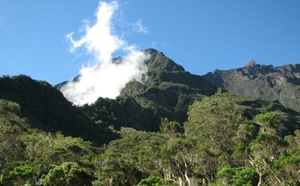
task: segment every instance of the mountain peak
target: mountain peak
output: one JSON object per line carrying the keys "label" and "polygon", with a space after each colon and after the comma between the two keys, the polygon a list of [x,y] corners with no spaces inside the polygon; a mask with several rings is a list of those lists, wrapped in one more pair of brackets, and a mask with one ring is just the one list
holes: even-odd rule
{"label": "mountain peak", "polygon": [[145,62],[149,68],[156,69],[164,70],[169,71],[185,71],[185,69],[180,65],[176,63],[172,60],[166,56],[165,55],[165,54],[156,50],[152,48],[149,48],[144,51],[152,56],[146,61]]}
{"label": "mountain peak", "polygon": [[246,67],[253,67],[257,65],[259,65],[254,61],[256,60],[250,60],[250,62],[249,60],[245,66]]}

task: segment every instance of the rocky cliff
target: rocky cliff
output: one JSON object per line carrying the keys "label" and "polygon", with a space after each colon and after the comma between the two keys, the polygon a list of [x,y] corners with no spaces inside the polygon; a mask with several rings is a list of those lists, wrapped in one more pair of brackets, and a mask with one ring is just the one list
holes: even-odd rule
{"label": "rocky cliff", "polygon": [[266,100],[277,100],[285,106],[300,112],[300,64],[291,64],[278,67],[275,67],[271,65],[261,65],[257,64],[254,60],[250,60],[244,67],[230,70],[215,70],[212,74],[211,72],[203,76],[203,77],[211,82],[219,88],[223,88],[234,94],[238,95],[249,96]]}

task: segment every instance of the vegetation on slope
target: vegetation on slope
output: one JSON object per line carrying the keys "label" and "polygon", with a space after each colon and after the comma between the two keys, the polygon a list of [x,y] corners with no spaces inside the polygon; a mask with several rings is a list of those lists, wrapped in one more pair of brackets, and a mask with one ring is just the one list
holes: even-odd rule
{"label": "vegetation on slope", "polygon": [[249,97],[235,96],[220,89],[217,93],[217,88],[203,78],[184,71],[182,67],[154,49],[147,49],[151,56],[147,63],[149,71],[143,83],[135,81],[128,83],[116,99],[99,98],[95,103],[78,107],[67,101],[60,92],[46,82],[33,80],[29,77],[23,75],[11,77],[5,76],[0,79],[0,185],[64,185],[69,186],[80,185],[121,185],[125,186],[134,185],[142,186],[155,185],[178,185],[182,186],[207,185],[300,185],[299,167],[300,161],[300,113],[285,107],[278,101],[267,101]]}
{"label": "vegetation on slope", "polygon": [[82,137],[83,139],[91,141],[96,144],[108,143],[110,140],[101,135],[109,134],[112,140],[118,137],[113,133],[100,125],[98,125],[84,112],[72,105],[61,93],[46,82],[34,80],[27,76],[23,75],[10,77],[6,76],[0,78],[0,98],[18,103],[21,107],[20,116],[26,117],[30,124],[36,128],[49,132],[56,133],[54,132],[60,131],[65,135],[70,135],[76,137]]}
{"label": "vegetation on slope", "polygon": [[161,119],[160,132],[138,131],[132,128],[121,127],[118,133],[121,137],[112,141],[108,144],[96,147],[89,142],[76,137],[65,136],[61,133],[50,133],[34,128],[26,119],[19,116],[20,106],[16,103],[5,100],[0,101],[1,140],[0,144],[1,176],[0,184],[5,185],[155,185],[279,185],[285,184],[292,185],[300,183],[299,167],[300,159],[300,151],[299,136],[300,132],[299,113],[290,114],[287,110],[278,103],[266,102],[234,96],[230,94],[218,92],[214,95],[195,102],[188,110],[188,119],[183,126],[175,121],[171,121],[166,118]]}

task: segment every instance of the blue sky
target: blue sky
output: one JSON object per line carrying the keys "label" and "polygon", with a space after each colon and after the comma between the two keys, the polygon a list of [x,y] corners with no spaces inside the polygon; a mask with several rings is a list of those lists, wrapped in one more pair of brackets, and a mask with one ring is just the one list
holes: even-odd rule
{"label": "blue sky", "polygon": [[[279,66],[286,64],[300,63],[300,0],[294,0],[201,0],[179,1],[156,0],[146,1],[126,0],[118,2],[118,8],[112,20],[112,33],[119,36],[123,40],[139,49],[154,48],[162,52],[177,63],[181,64],[186,70],[194,74],[202,75],[216,69],[225,70],[244,66],[249,60],[253,59],[259,64]],[[98,0],[81,1],[77,0],[71,1],[64,0],[54,1],[30,0],[26,1],[10,0],[0,0],[0,75],[11,75],[26,74],[35,79],[48,81],[52,85],[71,79],[79,74],[80,69],[88,63],[91,56],[81,49],[72,52],[68,51],[72,46],[66,36],[73,31],[73,38],[77,40],[84,34],[83,28],[84,20],[89,20],[92,24],[95,20],[95,13],[99,4]],[[119,55],[123,53],[117,51],[112,55]]]}

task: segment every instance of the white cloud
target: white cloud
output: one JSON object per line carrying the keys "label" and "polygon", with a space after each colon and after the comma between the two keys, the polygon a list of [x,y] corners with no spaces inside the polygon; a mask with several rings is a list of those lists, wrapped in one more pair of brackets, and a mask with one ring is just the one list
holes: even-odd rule
{"label": "white cloud", "polygon": [[141,33],[149,34],[148,33],[148,28],[144,26],[143,27],[142,20],[140,19],[138,19],[138,21],[134,23],[134,27],[136,32]]}
{"label": "white cloud", "polygon": [[[142,75],[146,73],[148,67],[142,62],[150,56],[141,51],[136,50],[134,45],[128,45],[125,40],[114,34],[113,33],[113,27],[112,18],[114,14],[118,9],[118,3],[114,1],[110,3],[100,2],[95,15],[96,19],[95,24],[91,26],[87,20],[85,23],[85,34],[80,40],[73,40],[73,33],[68,34],[67,37],[72,45],[72,46],[70,51],[75,52],[77,48],[84,48],[91,54],[92,54],[95,60],[91,66],[83,67],[80,71],[80,78],[76,81],[72,81],[63,86],[61,90],[64,95],[67,99],[75,104],[81,105],[87,103],[91,103],[95,101],[100,97],[114,98],[118,96],[122,88],[130,81],[134,79],[141,81]],[[112,63],[112,54],[119,50],[126,53],[124,59],[120,64]],[[142,31],[145,27],[141,27]]]}

